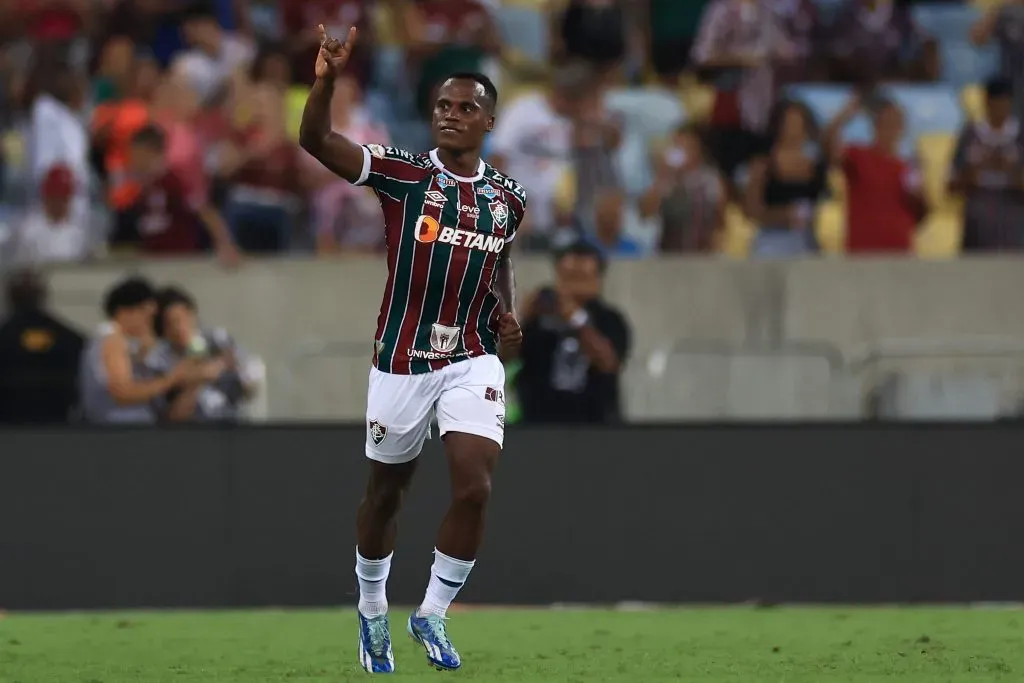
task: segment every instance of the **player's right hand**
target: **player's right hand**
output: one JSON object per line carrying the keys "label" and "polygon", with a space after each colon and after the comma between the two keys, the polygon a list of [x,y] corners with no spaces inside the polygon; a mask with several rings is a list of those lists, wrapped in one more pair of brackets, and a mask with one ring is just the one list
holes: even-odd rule
{"label": "player's right hand", "polygon": [[341,74],[349,59],[356,40],[357,30],[354,26],[350,29],[344,43],[328,35],[323,24],[319,24],[318,28],[320,39],[320,48],[315,65],[315,74],[317,78],[336,78]]}

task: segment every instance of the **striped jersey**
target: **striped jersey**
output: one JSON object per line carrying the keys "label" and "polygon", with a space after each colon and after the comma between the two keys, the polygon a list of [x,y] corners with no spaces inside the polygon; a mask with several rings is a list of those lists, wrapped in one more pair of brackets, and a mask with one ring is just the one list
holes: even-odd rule
{"label": "striped jersey", "polygon": [[377,323],[373,362],[379,371],[397,374],[418,374],[434,371],[458,361],[486,354],[497,353],[498,300],[493,290],[501,255],[514,238],[525,212],[526,192],[520,184],[481,161],[475,176],[462,178],[443,167],[436,150],[418,156],[397,148],[372,144],[364,146],[364,165],[357,183],[374,189],[384,214],[388,277]]}

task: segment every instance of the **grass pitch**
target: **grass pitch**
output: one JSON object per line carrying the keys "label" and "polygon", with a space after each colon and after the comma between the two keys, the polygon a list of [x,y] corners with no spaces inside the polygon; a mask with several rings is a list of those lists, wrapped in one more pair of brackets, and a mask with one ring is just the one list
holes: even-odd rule
{"label": "grass pitch", "polygon": [[[652,683],[662,681],[772,683],[872,682],[956,683],[1024,680],[1024,611],[947,608],[902,609],[898,608],[708,608],[641,612],[520,610],[477,610],[453,613],[449,633],[465,659],[461,672],[440,673],[428,668],[423,653],[404,633],[405,609],[391,611],[398,681],[435,681],[457,679],[487,683]],[[48,615],[10,615],[0,618],[0,683],[319,683],[357,681],[367,676],[356,665],[356,623],[352,611],[187,612]]]}

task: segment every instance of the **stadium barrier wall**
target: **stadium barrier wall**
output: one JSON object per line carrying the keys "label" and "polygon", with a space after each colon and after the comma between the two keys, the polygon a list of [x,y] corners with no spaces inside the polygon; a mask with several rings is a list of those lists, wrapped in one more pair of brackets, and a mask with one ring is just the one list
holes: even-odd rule
{"label": "stadium barrier wall", "polygon": [[[1024,519],[1022,426],[910,426],[639,427],[587,430],[511,428],[497,477],[485,548],[461,599],[467,602],[513,604],[655,602],[940,602],[1024,600]],[[366,473],[361,425],[238,429],[0,431],[0,610],[166,607],[327,606],[354,602],[354,515]],[[445,467],[436,438],[424,452],[421,469],[403,512],[389,593],[395,605],[419,601],[428,576],[433,540],[449,494]]]}
{"label": "stadium barrier wall", "polygon": [[[782,345],[787,342],[821,342],[847,354],[889,338],[981,336],[1024,338],[1019,292],[1024,291],[1024,258],[998,257],[939,262],[897,259],[821,259],[775,262],[666,257],[636,262],[617,262],[607,271],[606,297],[628,314],[634,331],[632,362],[627,369],[626,414],[635,420],[659,417],[712,420],[737,415],[749,417],[853,417],[857,411],[838,411],[828,398],[814,358],[795,358],[780,382],[777,367],[737,369],[704,356],[692,356],[674,363],[667,386],[648,393],[647,356],[652,350],[675,340],[710,340],[723,345]],[[116,278],[137,267],[161,283],[183,283],[197,296],[205,321],[226,327],[247,347],[265,359],[268,370],[270,420],[362,420],[369,358],[386,268],[382,259],[352,256],[329,260],[250,260],[239,271],[227,272],[209,261],[160,261],[124,264],[110,263],[53,270],[53,303],[58,312],[89,330],[99,322],[101,294]],[[520,288],[524,294],[551,279],[550,258],[526,256],[515,259]],[[297,361],[296,355],[308,342],[320,340],[348,343],[340,354]],[[720,390],[753,373],[759,376],[732,393]],[[748,390],[750,384],[770,387],[760,392]],[[673,387],[685,385],[693,390],[678,393]],[[998,368],[996,376],[1010,376],[1009,370]]]}

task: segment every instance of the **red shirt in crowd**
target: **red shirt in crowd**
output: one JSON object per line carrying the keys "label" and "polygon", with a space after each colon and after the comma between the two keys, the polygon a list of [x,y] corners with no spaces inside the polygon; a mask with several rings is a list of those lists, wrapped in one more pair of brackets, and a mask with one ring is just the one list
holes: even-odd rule
{"label": "red shirt in crowd", "polygon": [[201,249],[199,211],[206,204],[206,198],[200,190],[187,190],[188,186],[173,172],[167,171],[155,180],[143,186],[140,197],[140,212],[138,230],[145,251],[156,254],[169,255],[195,253]]}
{"label": "red shirt in crowd", "polygon": [[[234,184],[286,194],[296,193],[300,190],[299,179],[300,175],[298,147],[287,139],[283,139],[267,152],[240,167],[234,174],[231,179]],[[252,149],[260,146],[263,133],[258,128],[254,127],[236,134],[235,141],[242,149]]]}
{"label": "red shirt in crowd", "polygon": [[895,252],[907,253],[911,250],[919,213],[918,206],[906,189],[908,179],[915,171],[910,163],[872,146],[851,146],[846,149],[843,168],[847,184],[847,216],[846,247],[847,253]]}
{"label": "red shirt in crowd", "polygon": [[19,10],[29,37],[36,41],[46,42],[50,41],[61,42],[68,41],[78,36],[82,28],[82,20],[77,11],[72,7],[72,3],[56,2],[40,2],[40,0],[20,0]]}
{"label": "red shirt in crowd", "polygon": [[[318,24],[324,24],[328,34],[343,40],[352,26],[356,26],[361,33],[346,69],[358,80],[361,86],[365,88],[371,76],[372,40],[372,18],[370,12],[370,3],[366,0],[278,0],[282,22],[292,42],[303,44],[303,37],[315,32]],[[314,66],[320,45],[314,40],[307,43],[308,47],[295,54],[293,62],[293,77],[296,81],[311,85],[315,79]]]}

